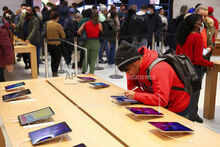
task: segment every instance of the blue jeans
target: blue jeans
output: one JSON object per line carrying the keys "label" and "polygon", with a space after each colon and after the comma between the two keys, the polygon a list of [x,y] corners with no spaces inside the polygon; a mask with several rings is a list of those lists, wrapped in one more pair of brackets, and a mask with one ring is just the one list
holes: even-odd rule
{"label": "blue jeans", "polygon": [[114,59],[115,55],[115,47],[116,49],[115,44],[116,46],[115,42],[110,42],[110,50],[108,56],[108,64],[111,65],[109,64],[114,64],[115,63]]}
{"label": "blue jeans", "polygon": [[107,58],[108,59],[109,50],[108,49],[108,43],[107,39],[102,40],[104,41],[100,41],[99,55],[99,60],[101,60],[103,56],[103,49],[105,46],[105,50]]}
{"label": "blue jeans", "polygon": [[5,82],[4,73],[4,68],[0,68],[0,82]]}
{"label": "blue jeans", "polygon": [[40,45],[38,44],[32,44],[36,47],[37,59],[37,66],[39,69],[40,57]]}

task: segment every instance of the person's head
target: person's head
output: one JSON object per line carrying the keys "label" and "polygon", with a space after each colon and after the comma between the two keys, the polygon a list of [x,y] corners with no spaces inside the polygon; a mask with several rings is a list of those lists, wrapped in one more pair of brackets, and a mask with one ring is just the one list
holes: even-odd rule
{"label": "person's head", "polygon": [[122,3],[120,6],[120,10],[123,11],[125,10],[125,5]]}
{"label": "person's head", "polygon": [[82,18],[83,17],[82,14],[78,13],[76,13],[75,18],[75,19],[78,23]]}
{"label": "person's head", "polygon": [[66,6],[67,7],[68,6],[68,2],[67,1],[63,1],[62,6]]}
{"label": "person's head", "polygon": [[200,31],[203,27],[203,21],[204,21],[201,15],[199,14],[191,14],[185,18],[181,23],[177,29],[176,38],[177,43],[182,46],[185,42],[186,39],[191,32],[200,32]]}
{"label": "person's head", "polygon": [[92,18],[92,9],[88,8],[90,9],[86,9],[82,14],[84,18],[87,17],[88,18]]}
{"label": "person's head", "polygon": [[146,13],[147,13],[148,8],[147,5],[142,5],[140,9],[142,11]]}
{"label": "person's head", "polygon": [[150,15],[155,13],[155,9],[153,5],[152,4],[148,4],[150,5],[147,5],[147,14]]}
{"label": "person's head", "polygon": [[34,6],[34,8],[36,12],[40,12],[40,7],[38,6]]}
{"label": "person's head", "polygon": [[72,8],[76,9],[77,8],[77,4],[76,3],[72,3]]}
{"label": "person's head", "polygon": [[115,58],[115,63],[120,71],[122,72],[126,72],[129,75],[137,75],[139,72],[139,67],[141,63],[141,56],[138,52],[136,48],[131,44],[125,41],[122,41],[116,53]]}
{"label": "person's head", "polygon": [[92,18],[91,19],[93,24],[96,25],[100,22],[99,21],[98,13],[94,11],[92,13]]}
{"label": "person's head", "polygon": [[200,5],[200,6],[196,8],[195,13],[195,14],[199,14],[202,15],[203,19],[205,19],[208,15],[208,8],[206,6],[202,5]]}
{"label": "person's head", "polygon": [[57,11],[53,11],[55,12],[52,12],[50,18],[55,21],[58,22],[60,17],[59,13]]}
{"label": "person's head", "polygon": [[214,11],[214,8],[210,6],[208,8],[208,15],[212,15]]}
{"label": "person's head", "polygon": [[25,15],[27,11],[27,5],[23,3],[22,5],[21,3],[21,11],[23,15]]}
{"label": "person's head", "polygon": [[93,5],[92,8],[93,11],[98,12],[97,10],[97,6]]}
{"label": "person's head", "polygon": [[100,4],[99,9],[100,12],[106,15],[107,15],[108,11],[107,12],[107,8],[104,4]]}
{"label": "person's head", "polygon": [[199,3],[195,5],[195,9],[196,9],[201,5],[203,4]]}
{"label": "person's head", "polygon": [[48,12],[48,8],[46,7],[44,7],[42,11],[42,13],[44,13]]}
{"label": "person's head", "polygon": [[36,17],[36,12],[34,8],[30,6],[27,7],[26,16],[31,16],[35,15]]}
{"label": "person's head", "polygon": [[7,6],[4,6],[2,10],[3,10],[4,13],[8,13],[8,9],[9,10]]}
{"label": "person's head", "polygon": [[130,5],[128,9],[131,9],[135,11],[136,13],[137,9],[137,5],[135,4],[131,4],[133,5]]}
{"label": "person's head", "polygon": [[69,10],[69,14],[72,16],[76,15],[75,14],[75,9],[74,8],[70,8]]}
{"label": "person's head", "polygon": [[159,14],[162,15],[166,14],[165,13],[164,8],[160,8],[159,10]]}
{"label": "person's head", "polygon": [[187,14],[188,6],[187,5],[183,5],[182,7],[181,5],[180,11],[180,15],[184,15]]}

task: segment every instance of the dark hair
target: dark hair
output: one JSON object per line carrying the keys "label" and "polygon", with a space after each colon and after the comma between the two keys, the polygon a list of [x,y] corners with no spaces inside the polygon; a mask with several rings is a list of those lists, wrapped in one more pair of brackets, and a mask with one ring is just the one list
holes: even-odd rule
{"label": "dark hair", "polygon": [[147,8],[155,10],[155,8],[152,4],[148,4],[150,5],[147,5]]}
{"label": "dark hair", "polygon": [[142,5],[141,8],[141,10],[147,10],[148,8],[148,6],[146,5]]}
{"label": "dark hair", "polygon": [[77,3],[72,3],[72,7],[77,6]]}
{"label": "dark hair", "polygon": [[67,1],[63,1],[62,6],[68,6],[68,2]]}
{"label": "dark hair", "polygon": [[23,3],[22,3],[20,7],[23,8],[21,7],[26,6],[27,8],[27,4]]}
{"label": "dark hair", "polygon": [[40,11],[40,7],[38,6],[34,6],[34,9],[39,9]]}
{"label": "dark hair", "polygon": [[92,12],[92,16],[91,20],[92,18],[92,22],[95,26],[96,25],[99,23],[98,17],[98,13],[94,11]]}
{"label": "dark hair", "polygon": [[9,9],[8,8],[7,6],[6,6],[4,6],[2,10],[4,11]]}
{"label": "dark hair", "polygon": [[82,14],[84,18],[85,17],[92,18],[92,11],[93,13],[92,9],[88,8],[90,9],[86,9]]}
{"label": "dark hair", "polygon": [[53,11],[55,12],[52,12],[50,18],[53,19],[53,20],[58,18],[59,17],[60,17],[59,13],[57,11]]}
{"label": "dark hair", "polygon": [[201,5],[203,4],[199,3],[195,6],[195,10],[196,9]]}
{"label": "dark hair", "polygon": [[162,9],[165,10],[164,8],[160,8],[159,11],[159,13]]}
{"label": "dark hair", "polygon": [[199,20],[202,20],[202,16],[198,14],[192,14],[188,16],[180,23],[180,24],[177,29],[176,36],[176,41],[181,47],[184,44],[186,39],[190,33],[194,30],[196,22]]}
{"label": "dark hair", "polygon": [[45,6],[41,12],[44,13],[48,11],[48,8],[46,7]]}
{"label": "dark hair", "polygon": [[35,8],[31,6],[27,6],[31,8],[32,12],[33,15],[36,16],[37,16],[36,13]]}
{"label": "dark hair", "polygon": [[93,9],[97,10],[97,6],[93,5],[92,9],[95,10]]}

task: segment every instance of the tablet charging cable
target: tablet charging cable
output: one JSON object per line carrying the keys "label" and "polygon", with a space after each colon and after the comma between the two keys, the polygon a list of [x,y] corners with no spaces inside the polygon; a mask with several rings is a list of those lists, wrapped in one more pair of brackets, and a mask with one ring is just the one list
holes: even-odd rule
{"label": "tablet charging cable", "polygon": [[7,120],[7,118],[3,121],[10,123],[16,123],[20,121],[17,119],[12,118],[8,118]]}

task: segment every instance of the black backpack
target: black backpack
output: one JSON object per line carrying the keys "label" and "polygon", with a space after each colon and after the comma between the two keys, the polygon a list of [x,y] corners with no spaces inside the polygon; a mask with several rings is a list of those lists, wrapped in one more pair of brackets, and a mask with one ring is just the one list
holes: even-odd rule
{"label": "black backpack", "polygon": [[173,51],[168,50],[168,52],[161,55],[159,55],[159,57],[153,61],[147,69],[146,71],[147,73],[147,79],[150,81],[151,85],[153,84],[150,75],[150,73],[153,67],[158,63],[162,61],[164,61],[168,63],[175,71],[179,78],[183,83],[184,84],[184,88],[176,87],[172,87],[172,89],[177,90],[185,91],[186,92],[190,95],[194,92],[198,90],[195,85],[199,84],[200,82],[197,74],[192,64],[190,59],[185,55],[176,55],[172,53],[169,53]]}
{"label": "black backpack", "polygon": [[140,35],[146,33],[145,30],[145,24],[146,26],[145,21],[145,19],[146,15],[138,15],[134,14],[132,17],[130,24],[130,30],[131,34],[132,34],[138,37],[143,37]]}

